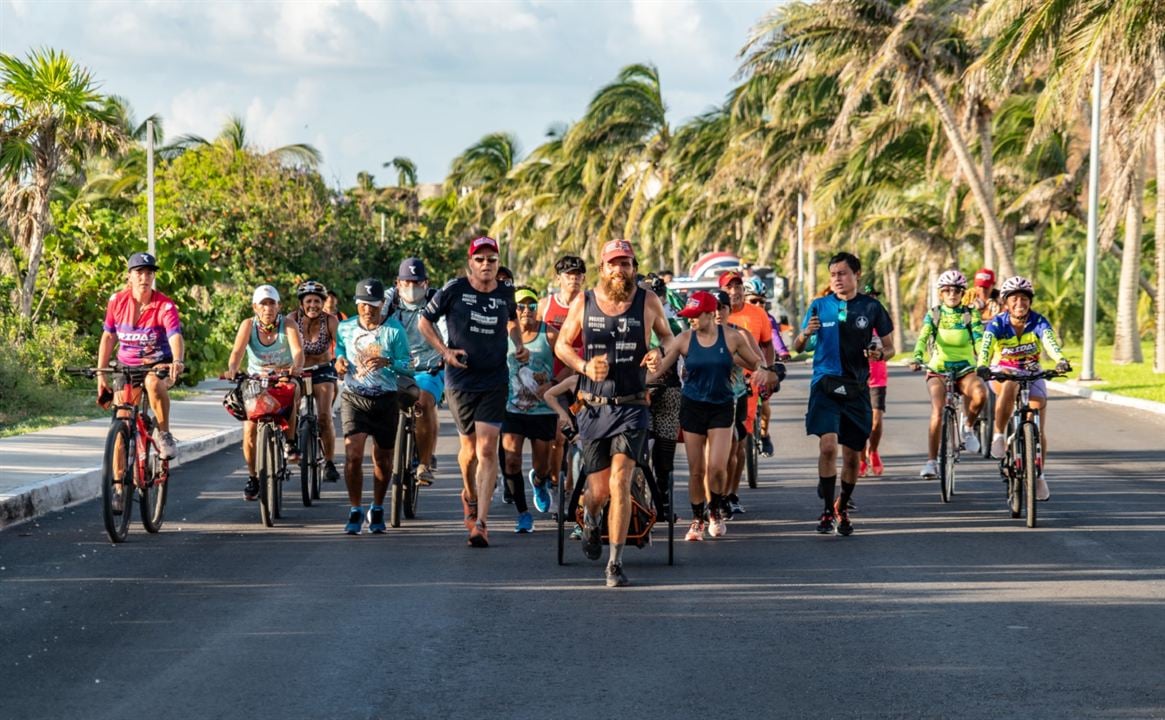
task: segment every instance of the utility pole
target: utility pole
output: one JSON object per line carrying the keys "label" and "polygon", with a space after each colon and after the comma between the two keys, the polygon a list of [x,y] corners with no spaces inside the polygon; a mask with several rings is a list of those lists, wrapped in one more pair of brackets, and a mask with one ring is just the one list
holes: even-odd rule
{"label": "utility pole", "polygon": [[148,119],[146,123],[147,141],[146,145],[147,155],[147,211],[148,233],[148,252],[156,257],[155,222],[154,160],[154,124],[152,119]]}
{"label": "utility pole", "polygon": [[1092,381],[1099,379],[1095,376],[1096,309],[1098,236],[1099,192],[1101,161],[1100,136],[1101,132],[1102,74],[1100,60],[1095,63],[1092,93],[1091,144],[1089,163],[1089,182],[1085,293],[1082,366],[1079,380]]}

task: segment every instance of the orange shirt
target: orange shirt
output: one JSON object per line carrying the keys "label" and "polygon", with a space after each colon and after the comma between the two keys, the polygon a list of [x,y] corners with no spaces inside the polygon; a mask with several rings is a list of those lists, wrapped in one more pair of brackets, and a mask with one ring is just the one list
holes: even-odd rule
{"label": "orange shirt", "polygon": [[[773,340],[772,333],[772,328],[767,314],[762,307],[745,303],[739,311],[729,312],[728,322],[746,329],[756,340],[758,344],[762,346],[766,343],[772,344]],[[765,357],[761,356],[762,365],[765,361]]]}

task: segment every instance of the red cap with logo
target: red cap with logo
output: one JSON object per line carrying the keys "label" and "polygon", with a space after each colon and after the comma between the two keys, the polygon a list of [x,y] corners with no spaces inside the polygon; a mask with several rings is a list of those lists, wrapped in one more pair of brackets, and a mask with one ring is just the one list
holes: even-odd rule
{"label": "red cap with logo", "polygon": [[709,292],[705,291],[696,291],[691,294],[684,308],[677,313],[680,317],[693,318],[705,313],[713,313],[717,311],[718,305],[716,297]]}
{"label": "red cap with logo", "polygon": [[994,286],[996,277],[994,272],[988,268],[982,268],[974,275],[974,285],[976,286],[989,288]]}
{"label": "red cap with logo", "polygon": [[602,262],[607,262],[613,259],[621,257],[627,257],[634,258],[635,254],[631,244],[625,240],[611,240],[604,244],[601,254],[601,258]]}
{"label": "red cap with logo", "polygon": [[498,243],[493,239],[486,236],[482,236],[471,241],[469,245],[468,255],[472,256],[482,251],[491,250],[496,253],[499,252]]}
{"label": "red cap with logo", "polygon": [[731,282],[735,280],[743,282],[743,277],[741,273],[734,271],[729,271],[720,275],[718,282],[719,288],[726,288]]}

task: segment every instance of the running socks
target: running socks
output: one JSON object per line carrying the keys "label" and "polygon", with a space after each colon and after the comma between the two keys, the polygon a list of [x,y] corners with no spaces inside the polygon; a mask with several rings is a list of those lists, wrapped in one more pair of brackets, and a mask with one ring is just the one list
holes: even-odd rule
{"label": "running socks", "polygon": [[705,516],[705,502],[699,503],[692,503],[691,506],[693,514],[693,519],[697,519],[702,520]]}
{"label": "running socks", "polygon": [[849,483],[842,481],[841,486],[842,490],[839,502],[839,506],[843,509],[848,508],[848,503],[856,487],[856,483]]}
{"label": "running socks", "polygon": [[504,481],[513,501],[516,510],[519,514],[528,512],[528,507],[525,494],[525,483],[523,482],[521,472],[515,474],[503,473]]}
{"label": "running socks", "polygon": [[622,556],[624,547],[624,543],[610,543],[610,557],[609,564],[622,565]]}
{"label": "running socks", "polygon": [[834,504],[837,475],[827,477],[819,476],[819,488],[821,492],[821,496],[824,501],[826,510],[832,511]]}

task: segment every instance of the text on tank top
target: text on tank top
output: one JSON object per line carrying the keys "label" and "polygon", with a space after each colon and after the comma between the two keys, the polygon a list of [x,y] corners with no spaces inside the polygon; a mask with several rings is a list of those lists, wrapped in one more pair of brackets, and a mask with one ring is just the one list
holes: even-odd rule
{"label": "text on tank top", "polygon": [[626,312],[616,315],[607,315],[599,307],[593,291],[586,291],[581,335],[583,342],[583,358],[587,361],[606,353],[610,369],[606,380],[597,384],[584,375],[579,379],[579,389],[600,397],[619,397],[637,394],[646,391],[646,370],[640,365],[648,350],[644,314],[646,291],[636,288],[631,304]]}

